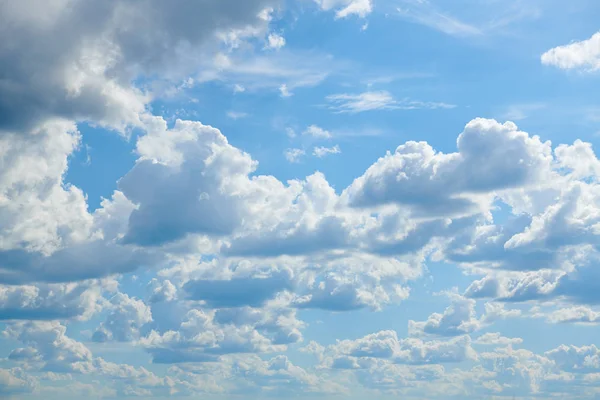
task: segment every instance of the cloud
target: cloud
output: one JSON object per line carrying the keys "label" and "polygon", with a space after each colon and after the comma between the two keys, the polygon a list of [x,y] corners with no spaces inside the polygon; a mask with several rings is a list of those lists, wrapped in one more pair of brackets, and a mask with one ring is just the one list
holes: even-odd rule
{"label": "cloud", "polygon": [[92,357],[91,351],[84,345],[74,340],[66,335],[66,327],[58,322],[17,322],[8,326],[4,333],[6,337],[19,340],[31,348],[23,350],[14,350],[9,356],[23,361],[27,361],[33,364],[40,364],[40,368],[46,371],[59,372],[71,372],[75,371],[76,363],[81,362],[91,361]]}
{"label": "cloud", "polygon": [[103,289],[100,284],[92,282],[86,282],[78,284],[46,284],[15,286],[0,286],[0,320],[65,320],[74,318],[87,319],[102,309],[104,303],[102,295]]}
{"label": "cloud", "polygon": [[305,151],[301,149],[297,148],[290,148],[292,149],[287,149],[284,153],[284,155],[287,161],[291,163],[296,163],[300,161],[301,157],[305,155]]}
{"label": "cloud", "polygon": [[355,15],[361,18],[365,17],[372,12],[373,7],[372,0],[314,0],[320,7],[322,9],[326,11],[334,9],[336,10],[336,19],[346,18],[352,15]]}
{"label": "cloud", "polygon": [[302,133],[302,135],[308,136],[319,139],[330,139],[332,136],[331,132],[328,131],[318,126],[314,125],[309,125]]}
{"label": "cloud", "polygon": [[227,111],[227,116],[232,119],[235,120],[247,117],[248,115],[247,113],[243,112],[229,111],[228,113]]}
{"label": "cloud", "polygon": [[396,109],[395,105],[396,103],[391,94],[385,91],[381,91],[377,92],[366,92],[359,94],[341,94],[329,95],[326,99],[330,104],[330,108],[338,112],[356,113],[380,109]]}
{"label": "cloud", "polygon": [[293,94],[288,88],[287,84],[281,84],[279,88],[280,93],[281,97],[283,97],[284,98],[293,96]]}
{"label": "cloud", "polygon": [[570,323],[593,324],[600,323],[600,313],[593,310],[588,307],[582,306],[562,308],[547,315],[547,321],[554,323]]}
{"label": "cloud", "polygon": [[400,6],[397,11],[400,16],[411,21],[424,25],[449,35],[460,36],[472,36],[482,34],[482,31],[477,27],[462,21],[448,14],[438,11],[429,1],[407,1],[411,5],[405,8]]}
{"label": "cloud", "polygon": [[108,308],[109,312],[105,320],[93,334],[92,340],[96,342],[116,341],[125,342],[136,340],[140,337],[140,328],[152,321],[151,309],[141,300],[129,297],[126,293],[116,293],[110,300]]}
{"label": "cloud", "polygon": [[[138,73],[152,75],[158,73],[164,77],[179,76],[194,69],[179,57],[183,48],[202,50],[217,36],[232,32],[239,36],[258,33],[265,29],[267,21],[259,15],[265,8],[276,5],[274,1],[258,0],[246,2],[241,6],[234,2],[213,1],[200,3],[185,0],[177,7],[166,7],[162,2],[151,0],[138,7],[128,3],[108,5],[77,0],[63,1],[50,4],[33,0],[28,0],[16,6],[2,5],[2,37],[10,37],[10,44],[0,51],[0,63],[3,67],[2,75],[10,84],[2,86],[0,97],[7,100],[0,101],[1,130],[26,130],[52,117],[80,120],[89,120],[122,130],[128,124],[139,125],[139,115],[144,113],[148,95],[130,84]],[[26,54],[14,49],[29,48]]]}
{"label": "cloud", "polygon": [[313,155],[319,158],[322,158],[330,154],[340,154],[341,150],[338,145],[334,145],[333,147],[324,147],[322,146],[314,147],[313,151]]}
{"label": "cloud", "polygon": [[0,369],[0,395],[11,397],[15,395],[29,393],[33,392],[37,383],[35,379],[20,368],[14,368],[10,369]]}
{"label": "cloud", "polygon": [[250,277],[244,278],[232,278],[228,280],[191,280],[186,283],[183,288],[190,298],[196,300],[204,300],[209,307],[237,307],[246,305],[251,306],[258,307],[264,304],[268,300],[272,298],[279,292],[290,288],[290,277],[283,274],[275,275],[264,278],[258,277],[254,278]]}
{"label": "cloud", "polygon": [[497,333],[488,333],[484,334],[475,340],[473,344],[486,345],[503,346],[514,345],[518,345],[523,343],[523,339],[519,338],[510,338],[502,336],[501,334],[496,332]]}
{"label": "cloud", "polygon": [[[140,138],[136,146],[141,159],[119,182],[119,189],[138,207],[130,214],[128,228],[122,242],[145,245],[157,245],[183,238],[188,232],[218,236],[230,234],[240,223],[244,205],[243,197],[234,194],[256,167],[256,163],[248,155],[228,144],[227,140],[217,129],[195,122],[178,120],[172,130],[168,129],[164,120],[155,118],[149,134]],[[174,200],[179,204],[176,208],[170,206]],[[192,171],[203,171],[200,176]]]}
{"label": "cloud", "polygon": [[547,51],[541,57],[541,62],[546,65],[554,66],[564,70],[577,69],[587,71],[593,71],[600,68],[600,32],[593,34],[589,39],[573,42],[567,45],[558,46]]}
{"label": "cloud", "polygon": [[373,91],[357,94],[347,94],[349,93],[329,95],[325,98],[329,104],[328,108],[338,113],[357,113],[376,110],[402,110],[425,109],[454,108],[454,105],[443,103],[425,102],[408,99],[396,100],[388,91]]}
{"label": "cloud", "polygon": [[482,196],[492,191],[524,186],[542,181],[549,172],[552,158],[550,142],[542,143],[537,136],[530,137],[527,133],[518,130],[515,124],[509,122],[501,124],[493,120],[476,119],[469,122],[457,140],[458,152],[446,154],[435,152],[426,142],[409,142],[398,147],[394,153],[387,154],[370,167],[345,190],[343,195],[353,207],[364,207],[394,203],[404,204],[427,213],[451,214],[472,212],[480,207],[476,204],[486,199]]}
{"label": "cloud", "polygon": [[271,340],[261,334],[252,325],[219,325],[214,322],[214,313],[209,313],[196,309],[188,312],[178,330],[161,333],[153,330],[145,337],[140,340],[140,344],[151,354],[154,363],[165,363],[206,362],[218,360],[221,355],[237,353],[246,353],[267,352],[286,349],[285,347],[274,345]]}
{"label": "cloud", "polygon": [[271,49],[277,50],[280,49],[285,46],[286,42],[285,38],[282,36],[278,34],[274,33],[270,33],[267,38],[267,43],[266,48]]}
{"label": "cloud", "polygon": [[468,334],[479,330],[491,324],[500,319],[520,316],[520,310],[506,310],[502,304],[496,303],[485,303],[485,312],[478,318],[475,311],[476,301],[459,295],[454,293],[450,293],[451,305],[445,310],[443,314],[435,313],[431,314],[426,321],[420,322],[409,320],[408,326],[409,334],[412,336],[433,335],[450,337]]}
{"label": "cloud", "polygon": [[422,341],[418,339],[398,339],[396,332],[392,331],[381,331],[356,340],[343,340],[327,348],[325,361],[330,368],[347,369],[357,369],[364,368],[368,365],[369,359],[386,359],[401,364],[413,364],[418,365],[459,362],[477,358],[475,351],[471,347],[471,341],[468,335],[445,341]]}

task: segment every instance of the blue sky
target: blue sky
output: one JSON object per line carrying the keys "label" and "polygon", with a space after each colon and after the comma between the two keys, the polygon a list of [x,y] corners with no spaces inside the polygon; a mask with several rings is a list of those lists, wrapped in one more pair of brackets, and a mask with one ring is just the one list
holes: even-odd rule
{"label": "blue sky", "polygon": [[17,0],[0,3],[0,122],[0,397],[19,399],[139,398],[225,399],[393,399],[600,398],[598,262],[600,254],[600,162],[594,153],[600,133],[600,6],[591,0],[207,0],[145,1]]}

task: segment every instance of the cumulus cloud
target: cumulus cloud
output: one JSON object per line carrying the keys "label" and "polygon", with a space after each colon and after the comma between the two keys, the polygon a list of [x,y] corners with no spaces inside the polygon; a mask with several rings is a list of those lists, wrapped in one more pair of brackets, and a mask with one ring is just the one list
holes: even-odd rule
{"label": "cumulus cloud", "polygon": [[371,359],[385,359],[400,364],[432,364],[460,362],[470,359],[476,359],[477,355],[471,346],[471,340],[469,336],[462,336],[446,341],[423,341],[419,339],[399,339],[395,331],[381,331],[356,340],[343,340],[334,345],[328,347],[325,353],[326,357],[324,362],[331,368],[348,369],[357,369],[366,368],[369,364]]}
{"label": "cumulus cloud", "polygon": [[477,204],[485,200],[485,194],[493,191],[533,184],[545,178],[544,174],[549,173],[552,159],[550,142],[543,143],[537,136],[530,137],[527,133],[521,131],[512,123],[501,124],[493,120],[477,119],[467,124],[457,141],[458,152],[446,154],[438,153],[425,142],[409,142],[398,147],[394,153],[388,153],[366,170],[365,174],[355,180],[343,193],[351,205],[363,207],[393,203],[409,205],[423,213],[431,214],[435,212],[449,215],[470,212],[480,209]]}
{"label": "cumulus cloud", "polygon": [[129,297],[127,294],[117,293],[111,299],[108,307],[109,311],[105,320],[92,336],[92,340],[98,342],[103,342],[113,340],[123,342],[132,341],[138,339],[140,335],[140,329],[146,324],[152,321],[151,309],[141,300]]}
{"label": "cumulus cloud", "polygon": [[255,330],[254,326],[245,324],[240,326],[229,324],[221,325],[214,322],[214,314],[195,309],[188,312],[177,331],[169,331],[162,333],[153,330],[145,337],[140,340],[140,344],[145,347],[152,356],[153,362],[158,363],[205,362],[218,360],[221,355],[236,353],[245,353],[266,352],[285,349],[273,344],[272,341]]}
{"label": "cumulus cloud", "polygon": [[551,65],[563,69],[578,69],[592,71],[596,70],[600,68],[600,32],[593,34],[589,39],[579,41],[575,41],[569,44],[556,47],[545,52],[541,57],[542,64]]}
{"label": "cumulus cloud", "polygon": [[409,334],[416,336],[424,335],[453,336],[465,335],[479,330],[500,319],[519,316],[521,310],[509,310],[505,309],[503,304],[495,303],[485,303],[485,312],[478,318],[475,308],[476,304],[475,300],[464,297],[454,293],[448,293],[452,303],[442,314],[438,313],[432,313],[426,321],[420,322],[409,320]]}
{"label": "cumulus cloud", "polygon": [[330,139],[332,136],[331,132],[328,131],[316,125],[309,125],[302,133],[303,135],[308,136],[319,139]]}
{"label": "cumulus cloud", "polygon": [[[73,119],[88,119],[121,129],[128,124],[139,125],[139,114],[144,113],[147,95],[129,83],[140,74],[151,74],[159,72],[165,77],[181,75],[191,68],[179,56],[188,49],[201,49],[219,37],[261,32],[268,22],[260,13],[267,8],[277,5],[277,1],[257,0],[242,3],[215,1],[201,3],[183,0],[173,7],[168,7],[159,1],[147,1],[142,5],[130,3],[106,4],[76,0],[66,0],[52,3],[29,0],[15,5],[3,4],[1,14],[2,37],[10,37],[0,51],[0,59],[7,84],[2,86],[0,109],[2,129],[26,129],[52,116]],[[15,50],[29,48],[26,53]]]}
{"label": "cumulus cloud", "polygon": [[65,320],[73,318],[87,319],[103,308],[105,302],[102,296],[103,289],[101,284],[90,282],[85,283],[11,286],[0,286],[0,320],[53,320],[58,319]]}

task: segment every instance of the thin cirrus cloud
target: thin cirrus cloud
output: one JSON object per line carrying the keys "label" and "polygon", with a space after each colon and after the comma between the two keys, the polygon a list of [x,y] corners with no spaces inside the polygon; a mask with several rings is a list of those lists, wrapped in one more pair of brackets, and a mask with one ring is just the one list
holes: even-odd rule
{"label": "thin cirrus cloud", "polygon": [[328,104],[325,106],[336,113],[358,113],[377,110],[404,110],[427,109],[448,109],[455,108],[456,105],[439,102],[426,102],[408,99],[396,100],[390,92],[382,90],[383,91],[373,91],[356,94],[343,93],[330,95],[326,97]]}

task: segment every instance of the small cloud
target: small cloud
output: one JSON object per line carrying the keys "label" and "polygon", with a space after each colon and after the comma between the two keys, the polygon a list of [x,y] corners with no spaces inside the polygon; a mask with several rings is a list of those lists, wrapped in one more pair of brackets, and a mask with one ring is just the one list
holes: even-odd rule
{"label": "small cloud", "polygon": [[364,18],[373,11],[372,0],[315,0],[322,10],[327,11],[334,9],[336,10],[335,19],[341,19],[346,18],[352,15],[355,15],[361,18]]}
{"label": "small cloud", "polygon": [[530,104],[517,104],[509,106],[506,111],[503,115],[503,119],[514,121],[518,121],[526,119],[530,116],[531,113],[545,108],[546,106],[545,104],[537,103],[532,103]]}
{"label": "small cloud", "polygon": [[289,97],[293,95],[288,89],[286,84],[282,84],[279,88],[280,93],[281,97]]}
{"label": "small cloud", "polygon": [[242,93],[246,90],[244,86],[237,84],[235,84],[234,87],[234,93]]}
{"label": "small cloud", "polygon": [[230,111],[226,113],[228,117],[235,120],[247,117],[248,115],[247,113],[243,112]]}
{"label": "small cloud", "polygon": [[330,154],[337,154],[341,153],[341,150],[338,145],[336,145],[332,147],[315,147],[313,151],[313,155],[319,158],[322,158]]}
{"label": "small cloud", "polygon": [[295,148],[291,148],[293,149],[289,149],[285,150],[284,155],[288,162],[293,163],[297,163],[299,162],[301,157],[305,156],[305,151],[301,149]]}
{"label": "small cloud", "polygon": [[286,133],[288,137],[292,138],[296,137],[296,134],[293,128],[288,127],[286,128],[285,129]]}
{"label": "small cloud", "polygon": [[314,125],[310,125],[302,134],[306,136],[310,136],[315,138],[324,139],[328,139],[332,136],[330,132],[318,126]]}
{"label": "small cloud", "polygon": [[361,27],[361,31],[365,31],[367,30],[369,26],[368,22],[364,24]]}
{"label": "small cloud", "polygon": [[270,33],[267,38],[267,43],[265,47],[267,49],[269,49],[278,50],[285,46],[286,42],[285,38],[282,36],[278,34],[274,33]]}
{"label": "small cloud", "polygon": [[455,105],[438,102],[426,102],[408,99],[396,100],[388,91],[371,91],[358,94],[338,94],[327,96],[326,99],[330,104],[328,108],[339,113],[357,113],[375,110],[403,110],[422,109],[455,108]]}

